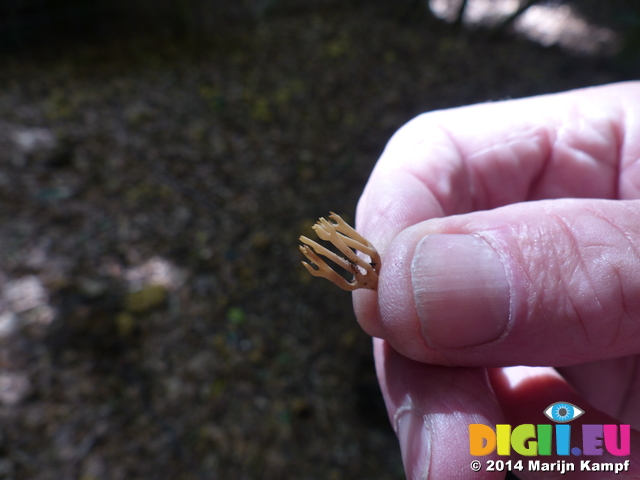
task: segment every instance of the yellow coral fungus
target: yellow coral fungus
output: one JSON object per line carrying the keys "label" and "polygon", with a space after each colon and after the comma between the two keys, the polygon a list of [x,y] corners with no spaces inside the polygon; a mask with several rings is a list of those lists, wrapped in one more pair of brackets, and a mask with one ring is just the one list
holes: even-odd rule
{"label": "yellow coral fungus", "polygon": [[[351,291],[361,288],[377,290],[378,276],[380,269],[380,257],[374,246],[367,240],[359,234],[338,215],[332,212],[329,217],[337,223],[333,223],[321,217],[313,228],[320,239],[332,243],[345,257],[339,255],[331,251],[314,241],[304,236],[299,238],[304,245],[300,245],[301,251],[312,264],[302,261],[306,269],[314,276],[326,278],[344,290]],[[319,255],[324,256],[354,275],[353,280],[349,282],[329,266]],[[356,250],[369,257],[369,262],[357,255]],[[317,266],[316,270],[311,264]]]}

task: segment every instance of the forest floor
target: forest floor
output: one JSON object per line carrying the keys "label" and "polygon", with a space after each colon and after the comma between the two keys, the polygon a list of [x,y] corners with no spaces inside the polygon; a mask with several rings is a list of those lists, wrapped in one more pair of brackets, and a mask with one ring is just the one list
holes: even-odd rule
{"label": "forest floor", "polygon": [[288,12],[211,33],[211,37],[176,40],[140,38],[84,47],[64,47],[52,58],[49,51],[1,57],[0,80],[0,478],[49,480],[192,479],[402,479],[403,471],[397,441],[390,428],[376,382],[368,339],[355,322],[349,295],[323,280],[311,278],[300,264],[297,237],[332,209],[352,221],[359,195],[388,138],[405,122],[423,111],[607,83],[631,76],[608,59],[581,56],[511,36],[490,36],[453,27],[419,12],[375,6]]}

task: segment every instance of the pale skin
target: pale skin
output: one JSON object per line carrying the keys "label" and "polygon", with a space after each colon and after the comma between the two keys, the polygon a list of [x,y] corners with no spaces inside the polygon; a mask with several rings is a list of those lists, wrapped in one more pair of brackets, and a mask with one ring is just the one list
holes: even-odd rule
{"label": "pale skin", "polygon": [[[543,423],[542,410],[555,401],[568,401],[585,409],[584,423],[626,423],[632,425],[631,456],[612,461],[630,460],[631,469],[614,478],[640,478],[640,219],[640,83],[634,82],[428,113],[411,121],[393,136],[374,170],[357,207],[356,229],[375,246],[383,259],[377,291],[359,290],[353,293],[355,312],[363,329],[373,337],[378,377],[391,420],[400,442],[408,479],[504,479],[504,472],[471,471],[468,447],[468,424]],[[595,478],[593,472],[546,474],[517,472],[520,478]],[[511,367],[525,364],[542,368]]]}

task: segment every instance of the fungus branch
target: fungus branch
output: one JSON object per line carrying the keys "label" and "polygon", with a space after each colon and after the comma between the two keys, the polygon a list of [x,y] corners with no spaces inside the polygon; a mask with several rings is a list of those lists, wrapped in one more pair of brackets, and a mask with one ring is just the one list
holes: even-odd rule
{"label": "fungus branch", "polygon": [[[338,215],[332,212],[329,218],[337,223],[333,223],[321,217],[316,224],[312,227],[320,239],[332,243],[345,257],[340,256],[314,241],[304,236],[300,236],[300,241],[305,245],[299,245],[302,252],[311,263],[302,262],[306,269],[314,276],[326,278],[344,290],[351,291],[361,288],[377,290],[378,277],[380,266],[380,256],[372,244],[359,234]],[[324,256],[354,275],[353,280],[349,282],[334,270],[319,256]],[[358,256],[356,250],[369,257],[370,263]],[[312,264],[318,268],[313,268]]]}

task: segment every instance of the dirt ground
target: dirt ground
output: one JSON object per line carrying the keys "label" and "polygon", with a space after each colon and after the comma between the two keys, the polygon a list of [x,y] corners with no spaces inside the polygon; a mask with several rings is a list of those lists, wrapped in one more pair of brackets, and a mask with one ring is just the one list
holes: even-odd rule
{"label": "dirt ground", "polygon": [[308,233],[316,218],[333,210],[352,220],[359,195],[389,136],[405,122],[423,111],[606,83],[638,75],[634,66],[540,46],[526,40],[457,29],[416,10],[375,6],[289,10],[181,41],[143,37],[92,45],[3,54],[0,80],[0,478],[49,480],[189,479],[402,479],[402,461],[377,388],[368,338],[356,325],[349,295],[325,281],[310,277],[300,264],[297,236]]}

